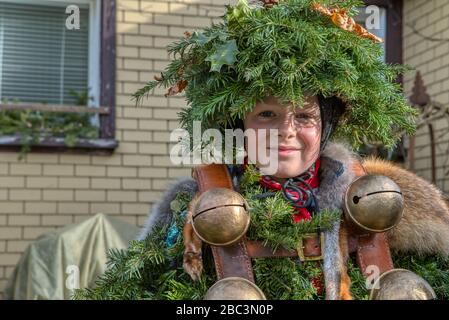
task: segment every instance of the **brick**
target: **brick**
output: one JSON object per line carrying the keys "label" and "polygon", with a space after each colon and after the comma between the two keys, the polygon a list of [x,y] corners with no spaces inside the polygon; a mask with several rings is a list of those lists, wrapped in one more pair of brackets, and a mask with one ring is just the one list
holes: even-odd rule
{"label": "brick", "polygon": [[[9,225],[7,224],[7,220],[8,216],[6,215],[0,215],[0,226],[5,226]],[[1,248],[0,251],[1,253]]]}
{"label": "brick", "polygon": [[140,143],[139,146],[139,153],[142,154],[155,154],[164,155],[168,154],[167,145],[166,143]]}
{"label": "brick", "polygon": [[108,167],[107,170],[108,176],[113,177],[136,177],[137,175],[137,170],[136,168],[116,167]]}
{"label": "brick", "polygon": [[187,31],[191,32],[194,30],[190,30],[194,28],[191,28],[183,27],[169,26],[169,36],[172,37],[179,38],[183,37],[185,32]]}
{"label": "brick", "polygon": [[126,153],[130,154],[134,154],[137,153],[137,143],[131,142],[120,142],[120,144],[116,152],[123,154]]}
{"label": "brick", "polygon": [[169,168],[168,172],[170,178],[175,178],[179,177],[190,176],[191,174],[191,169],[189,168]]}
{"label": "brick", "polygon": [[139,51],[139,58],[146,59],[156,59],[163,60],[168,59],[168,54],[166,50],[164,49],[141,48],[140,48]]}
{"label": "brick", "polygon": [[153,18],[151,14],[149,14],[142,12],[133,12],[125,11],[124,14],[124,20],[125,22],[138,23],[151,23],[153,22]]}
{"label": "brick", "polygon": [[25,227],[24,230],[24,239],[28,239],[32,240],[36,239],[40,236],[44,234],[46,234],[55,230],[55,228],[51,227]]}
{"label": "brick", "polygon": [[17,153],[3,152],[1,153],[0,154],[0,162],[6,163],[9,162],[18,162],[18,157],[19,155]]}
{"label": "brick", "polygon": [[123,214],[128,214],[132,215],[141,214],[148,214],[150,206],[147,204],[123,204],[122,206],[122,210]]}
{"label": "brick", "polygon": [[90,156],[88,155],[83,155],[65,154],[61,154],[60,157],[60,161],[58,161],[62,164],[90,164]]}
{"label": "brick", "polygon": [[[164,71],[167,67],[169,63],[169,61],[165,60],[155,60],[153,66],[153,71]],[[161,89],[155,88],[154,90],[155,94],[157,94],[162,95],[166,93],[166,89]]]}
{"label": "brick", "polygon": [[139,28],[139,34],[141,35],[164,36],[168,36],[169,34],[169,30],[167,26],[153,25],[140,25]]}
{"label": "brick", "polygon": [[4,240],[21,239],[22,232],[21,228],[17,227],[0,227],[0,240]]}
{"label": "brick", "polygon": [[119,34],[138,34],[139,30],[139,25],[136,23],[132,23],[118,22],[116,25],[116,33]]}
{"label": "brick", "polygon": [[87,191],[81,190],[76,190],[75,193],[75,200],[78,201],[105,201],[106,199],[106,193],[105,191],[93,190],[85,190]]}
{"label": "brick", "polygon": [[10,215],[8,218],[8,225],[13,226],[26,226],[30,225],[39,226],[40,224],[40,216],[28,215]]}
{"label": "brick", "polygon": [[0,201],[3,200],[7,200],[8,198],[8,191],[6,190],[0,190]]}
{"label": "brick", "polygon": [[49,165],[45,164],[44,167],[44,175],[53,176],[73,176],[74,174],[74,165]]}
{"label": "brick", "polygon": [[163,119],[159,120],[139,120],[139,129],[146,130],[167,130],[167,120],[161,120]]}
{"label": "brick", "polygon": [[153,141],[158,142],[170,142],[170,132],[154,132],[153,135]]}
{"label": "brick", "polygon": [[[0,241],[0,252],[5,252],[6,250],[6,241]],[[1,268],[0,268],[1,271],[3,269]]]}
{"label": "brick", "polygon": [[137,91],[141,89],[143,86],[143,84],[137,83],[125,82],[123,85],[125,95],[126,94],[133,94]]}
{"label": "brick", "polygon": [[22,213],[23,211],[23,204],[22,202],[18,202],[9,201],[5,202],[0,202],[0,213],[10,214],[15,213]]}
{"label": "brick", "polygon": [[90,210],[92,214],[100,213],[111,214],[120,214],[121,212],[119,203],[113,203],[107,202],[109,203],[92,203],[90,204],[91,208],[91,210]]}
{"label": "brick", "polygon": [[101,166],[76,166],[76,175],[79,176],[106,176],[106,168]]}
{"label": "brick", "polygon": [[[127,216],[121,215],[112,215],[112,217],[113,217],[126,222],[133,225],[136,225],[137,221],[136,216],[131,215]],[[136,235],[137,237],[137,234]]]}
{"label": "brick", "polygon": [[128,70],[135,70],[139,71],[143,69],[149,70],[153,69],[153,61],[150,60],[138,59],[125,58],[123,67]]}
{"label": "brick", "polygon": [[41,175],[42,173],[42,166],[39,164],[16,164],[12,163],[11,165],[10,163],[10,174],[13,175]]}
{"label": "brick", "polygon": [[5,276],[6,278],[10,278],[15,269],[15,266],[11,267],[6,267],[5,270]]}
{"label": "brick", "polygon": [[67,216],[59,215],[50,215],[48,216],[42,216],[42,224],[46,226],[64,226],[72,223],[73,222],[73,218],[71,215]]}
{"label": "brick", "polygon": [[152,109],[148,108],[140,107],[127,107],[125,108],[124,109],[124,117],[127,118],[135,118],[139,119],[144,118],[151,118],[153,117],[152,113]]}
{"label": "brick", "polygon": [[9,168],[9,164],[7,163],[0,163],[0,175],[7,175],[8,173]]}
{"label": "brick", "polygon": [[[132,35],[124,35],[124,44],[128,46],[148,47],[154,46],[153,45],[153,38],[152,36]],[[119,71],[118,74],[120,73]]]}
{"label": "brick", "polygon": [[58,209],[57,213],[60,214],[89,214],[89,203],[85,202],[85,203],[81,202],[77,201],[79,202],[66,202],[58,203]]}
{"label": "brick", "polygon": [[15,240],[9,240],[11,241],[7,241],[7,252],[20,253],[24,252],[26,249],[31,243],[31,241]]}
{"label": "brick", "polygon": [[153,156],[152,159],[152,166],[155,167],[169,167],[173,166],[173,164],[169,156]]}
{"label": "brick", "polygon": [[181,110],[171,109],[160,109],[156,108],[153,110],[154,114],[154,118],[159,119],[178,119],[178,112]]}
{"label": "brick", "polygon": [[73,201],[74,199],[74,194],[73,190],[61,190],[51,189],[49,190],[43,190],[43,200],[50,201]]}
{"label": "brick", "polygon": [[169,11],[169,7],[168,3],[156,1],[147,1],[141,0],[140,5],[141,11],[145,12],[160,13],[166,13]]}
{"label": "brick", "polygon": [[11,189],[9,192],[9,196],[11,200],[40,200],[41,198],[41,190],[23,189]]}
{"label": "brick", "polygon": [[55,177],[27,177],[26,180],[26,184],[27,188],[42,188],[40,189],[49,188],[57,188],[58,186],[58,179]]}
{"label": "brick", "polygon": [[178,39],[180,38],[178,37],[180,36],[171,38],[166,36],[164,37],[156,37],[158,36],[154,37],[154,47],[165,48],[170,44]]}
{"label": "brick", "polygon": [[117,8],[128,11],[131,10],[136,10],[136,11],[140,9],[139,6],[140,1],[138,0],[119,0],[121,1],[117,1]]}
{"label": "brick", "polygon": [[147,155],[123,155],[124,162],[123,165],[126,166],[151,166],[151,156]]}
{"label": "brick", "polygon": [[[132,100],[132,96],[128,94],[129,95],[116,95],[116,101],[117,105],[119,105],[127,107],[135,107],[135,101]],[[122,119],[122,116],[117,115],[117,119]],[[136,72],[137,74],[137,71]]]}
{"label": "brick", "polygon": [[183,22],[184,26],[189,27],[207,27],[211,26],[212,21],[210,18],[200,17],[192,17],[184,16],[183,18]]}
{"label": "brick", "polygon": [[3,266],[13,266],[17,264],[20,259],[21,255],[22,254],[4,253],[0,253],[0,260]]}
{"label": "brick", "polygon": [[139,52],[137,48],[131,47],[118,47],[117,50],[117,57],[123,57],[138,58],[139,56]]}
{"label": "brick", "polygon": [[[138,81],[138,79],[139,73],[136,71],[131,71],[117,70],[117,81]],[[132,98],[129,96],[125,96],[127,97],[125,98],[130,100]],[[120,118],[116,119],[119,120],[120,120]]]}
{"label": "brick", "polygon": [[96,189],[120,189],[121,187],[121,179],[117,178],[92,178],[91,183],[91,188]]}
{"label": "brick", "polygon": [[154,22],[155,24],[168,25],[183,25],[183,22],[182,15],[155,14],[154,17]]}
{"label": "brick", "polygon": [[162,193],[161,192],[149,191],[139,191],[138,194],[139,202],[155,202],[160,200],[161,198]]}
{"label": "brick", "polygon": [[26,162],[29,163],[43,163],[41,164],[50,163],[58,163],[59,161],[59,156],[61,155],[55,154],[35,153],[28,153],[26,156]]}
{"label": "brick", "polygon": [[121,165],[122,163],[122,156],[118,154],[112,154],[114,155],[106,156],[92,156],[92,164],[101,165]]}
{"label": "brick", "polygon": [[142,215],[137,217],[137,226],[142,227],[145,225],[148,218],[148,214],[144,215]]}
{"label": "brick", "polygon": [[59,178],[59,187],[63,189],[85,189],[89,188],[89,178],[79,178],[72,177],[68,178]]}
{"label": "brick", "polygon": [[0,188],[21,188],[25,187],[25,178],[23,177],[17,177],[4,176],[0,177]]}
{"label": "brick", "polygon": [[126,141],[137,141],[137,142],[141,141],[148,142],[146,141],[151,141],[151,134],[150,132],[140,131],[125,131],[124,133],[123,140]]}
{"label": "brick", "polygon": [[152,178],[165,178],[168,176],[167,169],[165,168],[139,168],[138,175],[139,177]]}
{"label": "brick", "polygon": [[32,202],[29,201],[25,202],[25,213],[28,214],[49,214],[58,212],[56,210],[57,206],[55,202],[44,202],[38,201],[40,202]]}
{"label": "brick", "polygon": [[147,179],[123,179],[122,183],[123,187],[123,189],[133,189],[137,190],[139,189],[150,190],[151,188],[151,181]]}
{"label": "brick", "polygon": [[137,200],[137,192],[133,191],[107,191],[107,200],[110,201],[130,202],[136,202]]}
{"label": "brick", "polygon": [[191,15],[197,15],[198,13],[197,7],[194,5],[189,5],[177,3],[170,3],[170,5],[169,12],[172,14]]}

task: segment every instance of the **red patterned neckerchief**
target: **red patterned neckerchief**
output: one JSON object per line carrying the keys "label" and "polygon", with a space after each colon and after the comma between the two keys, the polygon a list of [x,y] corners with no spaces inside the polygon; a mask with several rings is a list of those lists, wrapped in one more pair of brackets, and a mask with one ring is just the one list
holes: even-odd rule
{"label": "red patterned neckerchief", "polygon": [[318,172],[320,165],[320,159],[317,159],[315,163],[305,172],[292,181],[287,186],[276,181],[271,177],[265,175],[260,177],[259,183],[268,189],[275,190],[281,190],[286,198],[292,203],[297,213],[294,214],[293,221],[295,223],[305,220],[310,220],[313,212],[308,211],[314,206],[313,201],[315,196],[310,196],[311,193],[316,193],[317,189],[319,186]]}

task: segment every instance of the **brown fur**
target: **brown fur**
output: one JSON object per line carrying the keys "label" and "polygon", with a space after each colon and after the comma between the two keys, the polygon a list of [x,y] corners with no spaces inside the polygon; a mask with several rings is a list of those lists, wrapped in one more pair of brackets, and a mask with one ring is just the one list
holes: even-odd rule
{"label": "brown fur", "polygon": [[340,300],[352,300],[352,296],[350,291],[351,281],[347,269],[347,262],[349,257],[348,238],[348,233],[343,223],[340,228],[339,239],[340,250],[342,257],[341,257],[343,261],[342,266],[340,272],[341,276],[340,281]]}
{"label": "brown fur", "polygon": [[187,215],[183,229],[184,254],[183,257],[183,267],[187,274],[189,274],[192,280],[196,281],[200,279],[203,270],[202,255],[202,243],[201,239],[197,236],[193,228],[192,209],[196,201],[195,199],[190,202]]}
{"label": "brown fur", "polygon": [[447,203],[444,199],[442,193],[433,185],[415,174],[389,162],[379,159],[369,158],[364,161],[363,165],[369,174],[377,174],[384,175],[392,179],[401,188],[404,198],[404,208],[403,217],[398,226],[387,232],[390,247],[393,251],[412,252],[420,254],[430,254],[439,253],[449,255],[449,208]]}

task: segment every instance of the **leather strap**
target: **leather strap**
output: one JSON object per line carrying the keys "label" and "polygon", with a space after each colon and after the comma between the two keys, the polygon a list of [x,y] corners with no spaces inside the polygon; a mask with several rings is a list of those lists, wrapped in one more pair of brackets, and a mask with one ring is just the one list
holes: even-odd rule
{"label": "leather strap", "polygon": [[[236,243],[228,246],[211,246],[214,259],[217,276],[219,280],[228,277],[241,277],[253,282],[254,282],[254,277],[250,258],[248,254],[244,238]],[[233,184],[226,165],[214,164],[204,165],[194,168],[193,175],[198,184],[200,194],[212,188],[226,188],[233,189]]]}
{"label": "leather strap", "polygon": [[[373,273],[372,267],[378,267],[379,275],[394,268],[388,243],[385,233],[367,233],[362,234],[355,234],[349,235],[348,242],[349,252],[356,252],[358,266],[359,266],[364,276],[367,277]],[[353,162],[352,169],[356,176],[359,177],[367,174],[361,162],[357,160]]]}
{"label": "leather strap", "polygon": [[[279,248],[274,252],[270,247],[264,246],[262,242],[258,241],[252,241],[246,240],[247,249],[248,253],[251,258],[265,258],[272,257],[276,258],[289,257],[297,257],[299,253],[295,250],[291,250],[283,248]],[[303,238],[303,251],[306,258],[321,256],[322,252],[321,251],[320,239],[318,235],[315,237]]]}

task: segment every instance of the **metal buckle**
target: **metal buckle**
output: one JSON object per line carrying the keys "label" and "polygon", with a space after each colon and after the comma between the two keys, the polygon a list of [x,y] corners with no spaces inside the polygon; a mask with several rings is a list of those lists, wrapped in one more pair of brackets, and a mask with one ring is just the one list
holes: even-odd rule
{"label": "metal buckle", "polygon": [[304,253],[304,248],[305,248],[303,240],[305,238],[311,238],[318,237],[318,233],[312,233],[306,234],[302,236],[299,243],[297,247],[297,250],[298,256],[301,262],[310,261],[316,261],[321,260],[323,259],[324,245],[324,233],[320,231],[320,255],[314,256],[308,256],[306,257]]}

